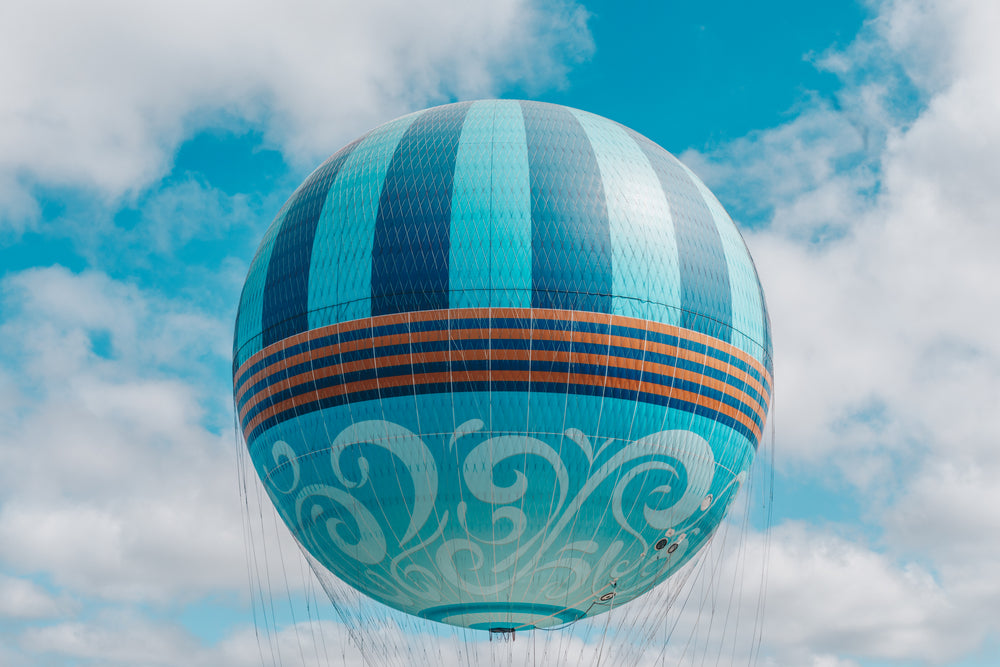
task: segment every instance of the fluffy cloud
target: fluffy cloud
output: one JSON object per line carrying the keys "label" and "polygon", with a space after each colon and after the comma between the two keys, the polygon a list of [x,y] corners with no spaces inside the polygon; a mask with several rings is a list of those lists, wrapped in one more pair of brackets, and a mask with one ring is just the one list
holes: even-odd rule
{"label": "fluffy cloud", "polygon": [[30,580],[0,574],[0,617],[5,617],[9,619],[32,619],[58,617],[75,606],[68,600],[64,598],[57,598]]}
{"label": "fluffy cloud", "polygon": [[[769,544],[721,545],[709,563],[721,611],[738,584],[741,624],[756,616],[760,579],[724,579],[754,570],[741,554],[750,548],[770,553],[763,664],[849,667],[871,659],[943,664],[973,651],[997,628],[1000,503],[993,481],[1000,477],[1000,349],[995,250],[1000,244],[996,174],[1000,172],[1000,45],[990,31],[1000,20],[995,2],[898,1],[879,4],[879,14],[852,47],[816,60],[845,81],[837,99],[807,101],[797,119],[704,154],[684,156],[750,227],[748,239],[763,275],[775,326],[779,465],[793,466],[812,481],[838,471],[864,499],[872,540],[791,524],[775,529]],[[0,614],[9,619],[64,619],[4,637],[0,663],[59,664],[260,664],[262,651],[281,650],[284,665],[322,651],[304,629],[284,626],[260,648],[251,630],[240,627],[209,648],[181,627],[123,616],[129,604],[164,604],[217,591],[245,591],[243,532],[228,424],[220,424],[230,333],[229,317],[213,302],[185,303],[97,271],[78,273],[51,267],[5,278],[0,363],[0,536]],[[8,219],[32,216],[34,185],[91,186],[114,198],[142,187],[164,171],[176,143],[204,124],[255,124],[292,159],[315,160],[375,121],[453,94],[480,94],[514,80],[557,81],[565,63],[588,49],[582,14],[568,6],[511,2],[463,8],[445,16],[420,7],[296,5],[294,12],[264,4],[158,8],[111,4],[19,7],[0,26],[0,83],[25,94],[0,101],[0,203]],[[198,217],[244,218],[247,204],[187,180],[149,199],[150,230],[136,240],[168,253],[198,233]],[[96,596],[119,606],[107,614],[68,621],[69,596]],[[599,647],[576,636],[552,640],[551,655],[594,659]],[[270,580],[283,585],[279,562],[298,562],[294,547],[271,536]],[[379,628],[388,644],[423,646],[415,635]],[[57,593],[19,576],[42,571]],[[255,534],[274,529],[272,514],[256,517]],[[343,627],[330,623],[326,635],[345,644]],[[434,652],[441,664],[459,664],[464,657]],[[226,281],[238,283],[243,266],[231,266]],[[691,604],[685,612],[697,615],[716,608]],[[28,38],[33,31],[46,36],[45,48]]]}
{"label": "fluffy cloud", "polygon": [[568,64],[590,53],[585,11],[560,0],[505,0],[473,3],[421,2],[234,2],[136,3],[102,0],[84,5],[63,0],[51,0],[5,7],[0,25],[0,87],[7,92],[0,103],[0,213],[21,225],[37,210],[30,192],[35,185],[92,188],[112,199],[146,186],[164,172],[179,141],[200,126],[262,126],[269,142],[310,165],[374,123],[452,96],[486,96],[509,84],[550,85],[560,81]]}
{"label": "fluffy cloud", "polygon": [[[963,624],[963,612],[927,570],[911,562],[900,565],[891,558],[851,541],[826,534],[812,532],[799,525],[787,525],[776,530],[771,544],[767,591],[768,621],[766,639],[778,655],[795,656],[806,650],[820,654],[903,660],[925,660],[940,664],[952,659],[975,646],[984,633],[982,624]],[[798,664],[798,660],[786,660],[786,664]]]}
{"label": "fluffy cloud", "polygon": [[[304,577],[285,579],[302,557],[250,479],[241,498],[227,396],[232,311],[246,264],[229,260],[210,266],[171,257],[193,239],[217,242],[238,227],[260,227],[257,210],[276,211],[280,202],[256,202],[180,174],[154,193],[145,190],[169,171],[178,144],[205,128],[254,131],[298,170],[310,166],[374,123],[452,97],[488,96],[510,86],[549,86],[561,83],[567,67],[591,52],[586,11],[563,0],[507,0],[477,3],[311,2],[142,5],[109,1],[83,6],[58,0],[0,10],[0,85],[9,93],[0,100],[0,231],[6,238],[40,222],[42,200],[61,204],[44,215],[49,238],[72,238],[74,253],[102,269],[72,272],[57,266],[5,274],[0,285],[0,399],[0,610],[14,622],[3,630],[0,664],[174,664],[255,665],[262,659],[252,630],[238,630],[210,649],[182,628],[144,618],[146,609],[173,609],[214,594],[245,601],[248,574],[240,564],[251,558],[257,579],[252,595],[265,596],[282,584],[297,594],[309,585]],[[300,643],[296,633],[285,631],[277,644]],[[22,577],[37,574],[55,593]],[[122,276],[122,268],[157,279]],[[139,219],[120,224],[116,213]]]}
{"label": "fluffy cloud", "polygon": [[845,90],[840,110],[821,100],[790,124],[728,145],[707,156],[688,155],[740,214],[766,220],[747,234],[764,279],[775,326],[779,426],[786,452],[796,457],[851,456],[852,449],[924,451],[989,457],[999,433],[996,422],[981,417],[1000,407],[1000,344],[993,333],[1000,321],[989,304],[1000,303],[1000,286],[992,278],[1000,232],[992,221],[1000,196],[991,180],[1000,172],[1000,73],[981,64],[1000,58],[997,42],[986,38],[980,26],[995,24],[995,7],[989,3],[888,3],[863,42],[833,60],[860,79],[881,81],[881,72],[866,72],[868,50],[890,51],[904,68],[918,61],[924,32],[913,27],[932,23],[944,39],[933,43],[934,54],[945,44],[955,45],[944,72],[928,76],[926,106],[914,117],[912,108],[892,107],[892,91],[882,91],[881,104],[862,105],[857,87]]}
{"label": "fluffy cloud", "polygon": [[778,447],[785,466],[809,477],[828,480],[837,472],[865,499],[865,517],[884,540],[877,551],[843,539],[796,538],[773,555],[768,622],[778,648],[805,647],[832,655],[943,663],[972,650],[998,627],[990,611],[1000,603],[995,483],[999,472],[1000,348],[995,248],[1000,244],[1000,230],[994,220],[1000,197],[995,181],[1000,165],[1000,45],[990,33],[1000,18],[995,2],[885,2],[860,39],[845,52],[826,54],[818,63],[842,76],[846,86],[834,102],[817,99],[788,125],[755,134],[706,154],[686,156],[749,225],[748,240],[762,274],[775,327]]}
{"label": "fluffy cloud", "polygon": [[96,272],[77,274],[56,268],[15,273],[4,281],[3,363],[9,374],[17,376],[15,410],[4,411],[0,450],[0,561],[21,572],[40,572],[65,589],[105,599],[164,600],[216,591],[243,591],[246,575],[232,565],[243,561],[243,528],[233,454],[236,438],[225,426],[217,433],[204,409],[211,395],[228,391],[213,369],[227,368],[228,346],[217,343],[228,338],[228,327],[207,313],[185,310],[177,303]]}

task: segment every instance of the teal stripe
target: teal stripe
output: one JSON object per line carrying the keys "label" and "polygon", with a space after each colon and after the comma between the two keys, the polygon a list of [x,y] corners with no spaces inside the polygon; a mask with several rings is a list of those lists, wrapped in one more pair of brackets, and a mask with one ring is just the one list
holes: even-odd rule
{"label": "teal stripe", "polygon": [[340,170],[328,193],[316,230],[309,279],[309,329],[334,323],[371,316],[371,261],[375,223],[385,175],[400,139],[421,112],[391,122],[374,130],[355,148]]}
{"label": "teal stripe", "polygon": [[466,117],[456,160],[451,213],[450,282],[450,307],[531,307],[531,211],[529,170],[523,118],[519,103],[510,101],[481,101],[472,105]]}
{"label": "teal stripe", "polygon": [[491,186],[491,284],[493,288],[490,305],[496,307],[530,307],[532,290],[532,252],[531,193],[529,167],[524,121],[520,104],[515,101],[494,101],[495,114],[493,136],[493,180]]}
{"label": "teal stripe", "polygon": [[659,180],[644,152],[620,125],[586,112],[573,111],[586,132],[597,158],[606,195],[612,245],[613,297],[612,305],[614,314],[644,318],[671,325],[680,325],[680,272],[677,248],[669,205]]}
{"label": "teal stripe", "polygon": [[765,344],[764,321],[765,315],[756,271],[745,243],[738,229],[717,199],[695,174],[685,167],[698,189],[713,217],[721,239],[728,267],[730,287],[732,296],[732,326],[735,332],[730,342],[760,361],[764,359],[763,349]]}
{"label": "teal stripe", "polygon": [[267,230],[250,266],[244,285],[238,312],[234,348],[234,368],[238,368],[248,358],[262,349],[262,314],[264,295],[264,287],[268,273],[274,243],[281,229],[288,210],[287,201]]}
{"label": "teal stripe", "polygon": [[449,276],[449,304],[451,308],[489,306],[492,217],[492,150],[494,115],[494,104],[488,101],[474,103],[466,114],[456,158],[451,202]]}

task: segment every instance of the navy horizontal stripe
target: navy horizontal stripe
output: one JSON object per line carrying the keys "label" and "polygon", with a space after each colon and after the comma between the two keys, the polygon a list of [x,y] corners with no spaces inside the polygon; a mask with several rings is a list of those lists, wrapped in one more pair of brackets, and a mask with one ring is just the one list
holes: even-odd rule
{"label": "navy horizontal stripe", "polygon": [[[609,373],[613,373],[619,360],[626,360],[658,364],[703,375],[724,383],[745,393],[762,406],[766,405],[764,398],[756,389],[741,379],[717,368],[671,355],[633,348],[564,341],[509,339],[472,339],[456,341],[434,341],[384,346],[375,349],[367,348],[319,357],[278,370],[275,374],[261,379],[244,393],[239,403],[240,410],[254,395],[281,380],[351,362],[402,355],[411,355],[419,362],[421,355],[431,352],[446,352],[453,349],[457,353],[450,366],[441,367],[440,372],[478,369],[487,370],[491,363],[486,360],[467,361],[461,358],[461,350],[475,351],[496,350],[527,350],[530,344],[532,349],[542,351],[558,351],[576,354],[591,354],[607,358]],[[494,357],[492,370],[519,370],[518,363],[527,364],[527,360],[506,360]],[[595,374],[605,374],[605,364],[594,366],[574,362],[574,367],[596,369],[592,371],[579,371]],[[658,375],[646,368],[644,377],[664,378],[661,384],[669,384],[673,375]],[[551,361],[531,360],[538,365],[532,367],[538,371],[555,367]],[[388,368],[379,368],[379,377],[388,377]],[[421,368],[426,365],[418,362],[414,367]],[[295,395],[301,392],[291,388]]]}
{"label": "navy horizontal stripe", "polygon": [[728,415],[675,397],[601,386],[577,384],[515,381],[448,382],[385,388],[329,397],[298,406],[269,417],[256,426],[246,437],[248,447],[252,447],[256,439],[269,429],[294,417],[346,404],[415,394],[429,394],[451,392],[535,392],[598,396],[647,403],[679,410],[711,419],[731,428],[746,437],[757,447],[758,437],[743,423]]}
{"label": "navy horizontal stripe", "polygon": [[[308,381],[272,394],[250,409],[240,422],[245,429],[257,415],[286,400],[329,388],[361,381],[375,381],[414,375],[414,382],[419,382],[420,376],[433,373],[448,373],[456,384],[461,384],[464,373],[488,371],[498,372],[573,373],[651,383],[677,390],[692,392],[732,407],[750,418],[759,428],[763,428],[763,421],[748,403],[726,393],[694,381],[682,379],[672,375],[655,373],[651,371],[584,363],[537,360],[519,360],[507,361],[494,359],[469,361],[458,360],[450,363],[445,361],[395,365],[381,368],[367,368]],[[407,395],[412,392],[407,391],[399,395]]]}
{"label": "navy horizontal stripe", "polygon": [[[417,361],[427,352],[446,352],[453,349],[456,353],[453,363],[465,368],[472,368],[471,364],[480,364],[486,369],[487,360],[464,361],[461,356],[461,351],[510,350],[526,350],[530,346],[536,351],[558,351],[580,355],[589,354],[605,357],[612,367],[625,360],[657,364],[692,372],[720,381],[745,393],[763,406],[766,402],[760,392],[743,380],[717,368],[671,355],[640,349],[564,341],[543,341],[474,339],[459,341],[434,341],[367,348],[319,357],[278,370],[270,376],[261,379],[246,390],[240,401],[240,409],[254,395],[280,380],[350,362],[403,355],[413,355]],[[494,368],[499,369],[498,363],[511,364],[517,361],[494,358]],[[538,363],[551,363],[543,360],[534,360]]]}

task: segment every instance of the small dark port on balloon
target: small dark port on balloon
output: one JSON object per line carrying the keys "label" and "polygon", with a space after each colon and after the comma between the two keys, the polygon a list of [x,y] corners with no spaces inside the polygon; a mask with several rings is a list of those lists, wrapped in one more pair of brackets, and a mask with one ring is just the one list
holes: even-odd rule
{"label": "small dark port on balloon", "polygon": [[599,599],[601,602],[605,602],[610,600],[615,596],[615,592],[610,592],[601,596]]}
{"label": "small dark port on balloon", "polygon": [[667,549],[668,553],[672,553],[677,550],[677,549],[679,545],[676,543],[674,543]]}
{"label": "small dark port on balloon", "polygon": [[655,549],[657,550],[661,550],[665,547],[666,547],[668,543],[668,539],[662,538],[655,545]]}

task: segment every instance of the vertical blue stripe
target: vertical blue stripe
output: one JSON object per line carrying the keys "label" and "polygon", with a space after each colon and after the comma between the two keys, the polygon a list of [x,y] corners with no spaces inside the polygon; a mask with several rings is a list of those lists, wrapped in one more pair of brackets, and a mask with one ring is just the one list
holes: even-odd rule
{"label": "vertical blue stripe", "polygon": [[295,334],[308,330],[308,287],[312,250],[316,229],[330,186],[346,159],[360,140],[359,139],[340,150],[309,176],[291,198],[284,221],[275,239],[263,292],[262,330],[264,347]]}
{"label": "vertical blue stripe", "polygon": [[611,313],[613,278],[610,227],[600,171],[594,151],[584,129],[569,110],[560,106],[521,101],[527,143],[531,186],[533,307],[578,310]]}
{"label": "vertical blue stripe", "polygon": [[706,205],[711,212],[722,242],[726,258],[731,289],[733,337],[731,341],[735,346],[757,358],[761,358],[761,353],[764,343],[764,316],[758,278],[743,237],[719,201],[692,171],[685,166],[685,170],[698,189]]}
{"label": "vertical blue stripe", "polygon": [[474,103],[465,120],[456,160],[452,201],[450,243],[450,307],[531,307],[531,212],[529,170],[523,119],[518,101],[489,100]]}
{"label": "vertical blue stripe", "polygon": [[613,287],[613,313],[619,315],[648,319],[671,325],[680,325],[680,282],[678,254],[669,206],[658,178],[645,154],[622,126],[590,113],[573,111],[586,132],[596,155],[605,189],[612,247]]}
{"label": "vertical blue stripe", "polygon": [[493,151],[491,193],[491,258],[490,275],[492,288],[490,305],[496,307],[530,307],[532,296],[532,274],[531,249],[532,237],[530,173],[523,116],[519,102],[513,101],[495,101],[494,106],[496,112],[493,131]]}
{"label": "vertical blue stripe", "polygon": [[772,388],[773,386],[773,381],[772,334],[771,323],[762,285],[758,280],[758,288],[760,292],[760,300],[762,305],[762,309],[764,325],[763,329],[764,335],[764,346],[762,362],[772,379]]}
{"label": "vertical blue stripe", "polygon": [[309,283],[309,329],[331,324],[370,316],[371,278],[371,256],[375,222],[386,173],[401,138],[419,113],[393,121],[371,131],[351,153],[332,184],[319,221],[314,241]]}
{"label": "vertical blue stripe", "polygon": [[241,296],[238,310],[234,348],[234,370],[240,366],[244,361],[262,348],[260,339],[262,318],[263,292],[275,239],[283,224],[288,208],[287,201],[267,230],[250,265]]}
{"label": "vertical blue stripe", "polygon": [[727,260],[721,237],[714,219],[695,183],[682,165],[671,155],[645,137],[630,130],[633,137],[645,153],[658,177],[671,209],[680,263],[681,303],[681,326],[729,342],[731,338],[732,318],[732,300]]}
{"label": "vertical blue stripe", "polygon": [[449,306],[453,308],[489,306],[491,250],[491,229],[493,221],[491,194],[493,175],[492,171],[493,131],[495,109],[492,100],[473,103],[466,116],[457,152],[454,173],[450,223],[449,290]]}
{"label": "vertical blue stripe", "polygon": [[459,103],[433,109],[417,117],[400,141],[388,169],[380,199],[373,240],[371,272],[372,315],[379,315],[449,307],[449,242],[452,190],[455,161],[463,123],[471,103]]}

